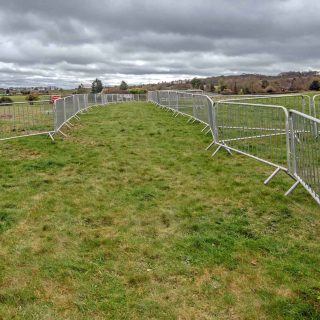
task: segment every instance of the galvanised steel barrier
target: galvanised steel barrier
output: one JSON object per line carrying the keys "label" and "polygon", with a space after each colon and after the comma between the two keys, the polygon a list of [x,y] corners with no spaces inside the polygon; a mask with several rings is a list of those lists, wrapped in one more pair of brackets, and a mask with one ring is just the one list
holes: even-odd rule
{"label": "galvanised steel barrier", "polygon": [[[287,109],[281,106],[262,104],[249,104],[246,102],[237,102],[224,101],[215,103],[213,111],[215,115],[214,133],[216,144],[219,146],[214,155],[222,148],[243,154],[270,165],[276,167],[276,173],[280,170],[288,171],[290,164],[289,133],[289,126],[288,113]],[[271,179],[266,179],[267,184]]]}
{"label": "galvanised steel barrier", "polygon": [[320,120],[297,111],[290,110],[290,132],[292,156],[292,173],[297,181],[287,193],[287,196],[289,194],[300,184],[307,190],[316,201],[320,204],[320,128]]}
{"label": "galvanised steel barrier", "polygon": [[[248,156],[276,168],[274,172],[265,180],[265,184],[269,183],[279,172],[283,171],[297,181],[285,195],[289,195],[300,182],[319,203],[320,187],[319,175],[320,171],[319,129],[320,120],[295,110],[289,111],[284,105],[267,104],[267,102],[282,102],[289,107],[289,101],[293,102],[293,107],[306,110],[306,104],[302,101],[308,101],[309,112],[314,111],[312,101],[301,95],[262,97],[246,97],[242,99],[234,99],[215,102],[204,95],[197,95],[172,91],[157,91],[148,93],[148,100],[163,108],[173,111],[176,115],[181,114],[205,124],[209,127],[213,137],[213,141],[207,149],[214,145],[218,146],[213,156],[222,148],[232,154],[232,151]],[[299,117],[303,117],[303,121]],[[310,122],[306,125],[306,121]]]}
{"label": "galvanised steel barrier", "polygon": [[119,103],[137,101],[146,101],[146,95],[130,94],[95,94],[91,93],[89,94],[82,94],[69,96],[55,101],[54,110],[54,131],[49,134],[52,139],[53,139],[52,133],[60,133],[65,136],[65,135],[61,130],[63,126],[71,127],[73,125],[69,122],[73,118],[79,118],[78,114],[86,111],[90,108],[94,106],[103,105],[108,105],[114,103]]}
{"label": "galvanised steel barrier", "polygon": [[188,123],[193,119],[193,122],[197,121],[205,125],[203,132],[207,129],[206,134],[210,132],[213,125],[212,112],[213,105],[213,101],[208,96],[201,94],[193,94],[184,92],[176,91],[156,91],[148,93],[148,101],[152,102],[156,104],[160,107],[165,108],[174,112],[176,116],[181,115],[189,117]]}
{"label": "galvanised steel barrier", "polygon": [[53,141],[53,135],[59,132],[64,125],[71,127],[70,120],[75,117],[80,113],[95,105],[105,105],[115,103],[133,101],[146,101],[146,94],[83,94],[81,95],[74,95],[58,100],[53,104],[48,100],[28,102],[6,103],[0,105],[0,141],[36,135],[49,135]]}
{"label": "galvanised steel barrier", "polygon": [[312,99],[313,106],[314,112],[314,117],[319,118],[320,120],[320,94],[316,94],[318,95],[314,95]]}
{"label": "galvanised steel barrier", "polygon": [[7,140],[22,137],[46,134],[50,134],[53,133],[54,110],[53,106],[49,100],[41,100],[43,101],[24,102],[20,102],[0,104],[0,140]]}

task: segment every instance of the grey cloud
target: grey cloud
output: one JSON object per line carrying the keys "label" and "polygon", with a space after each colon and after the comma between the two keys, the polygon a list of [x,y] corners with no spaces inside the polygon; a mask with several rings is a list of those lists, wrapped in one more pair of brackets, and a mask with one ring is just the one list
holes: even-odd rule
{"label": "grey cloud", "polygon": [[96,77],[100,77],[107,84],[113,84],[125,79],[132,83],[167,80],[186,77],[248,72],[263,73],[276,73],[288,70],[320,69],[318,22],[319,3],[300,0],[271,0],[267,2],[252,0],[241,1],[231,0],[192,0],[176,1],[124,0],[120,1],[102,0],[58,0],[54,1],[42,0],[0,0],[0,86],[33,84],[37,82],[74,87],[80,82],[89,82]]}

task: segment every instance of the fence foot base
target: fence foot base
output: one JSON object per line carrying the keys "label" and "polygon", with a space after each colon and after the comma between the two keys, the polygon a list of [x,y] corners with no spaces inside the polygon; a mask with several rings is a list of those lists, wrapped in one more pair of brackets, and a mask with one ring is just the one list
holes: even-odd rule
{"label": "fence foot base", "polygon": [[208,125],[207,125],[200,131],[203,132],[208,128]]}
{"label": "fence foot base", "polygon": [[66,133],[65,135],[61,130],[58,131],[62,136],[67,137]]}
{"label": "fence foot base", "polygon": [[300,183],[300,181],[296,181],[292,187],[285,193],[285,196],[287,196],[291,194],[296,188]]}
{"label": "fence foot base", "polygon": [[225,149],[230,155],[233,155],[231,151],[227,146],[223,145],[219,145],[219,146],[212,155],[213,158],[217,153],[218,153],[221,148]]}
{"label": "fence foot base", "polygon": [[265,186],[266,185],[279,173],[281,169],[279,168],[277,168],[264,182]]}
{"label": "fence foot base", "polygon": [[215,141],[211,141],[213,142],[206,148],[207,152],[215,143]]}
{"label": "fence foot base", "polygon": [[230,155],[234,155],[233,154],[231,151],[228,147],[224,146],[224,148]]}
{"label": "fence foot base", "polygon": [[212,155],[213,158],[218,152],[219,152],[222,147],[221,144],[215,151]]}
{"label": "fence foot base", "polygon": [[54,138],[52,133],[49,133],[48,135],[49,137],[52,141],[53,142],[55,142]]}

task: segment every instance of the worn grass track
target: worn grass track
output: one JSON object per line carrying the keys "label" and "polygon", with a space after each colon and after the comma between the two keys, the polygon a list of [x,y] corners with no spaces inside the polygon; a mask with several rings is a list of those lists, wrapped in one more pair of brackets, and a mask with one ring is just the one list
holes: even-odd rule
{"label": "worn grass track", "polygon": [[263,186],[263,181],[273,169],[239,155],[231,157],[222,151],[213,160],[205,149],[210,140],[201,133],[202,126],[186,124],[186,118],[177,118],[146,103],[137,103],[93,109],[83,116],[68,133],[68,139],[58,139],[54,145],[43,136],[1,143],[0,218],[0,319],[320,319],[320,209],[301,186],[288,199],[282,195],[293,182],[281,174],[268,186]]}

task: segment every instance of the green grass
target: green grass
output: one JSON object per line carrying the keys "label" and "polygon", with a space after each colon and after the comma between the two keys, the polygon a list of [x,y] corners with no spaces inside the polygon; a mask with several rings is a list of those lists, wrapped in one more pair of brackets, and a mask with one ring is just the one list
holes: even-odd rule
{"label": "green grass", "polygon": [[282,196],[293,182],[283,174],[277,176],[269,186],[264,186],[263,181],[273,169],[243,156],[229,156],[222,150],[213,160],[205,148],[211,139],[200,132],[203,126],[195,124],[186,124],[186,118],[177,118],[146,103],[134,103],[93,109],[74,123],[72,130],[64,129],[69,138],[58,138],[54,145],[46,137],[36,137],[1,143],[0,244],[0,319],[320,319],[320,208],[300,186],[289,198]]}

